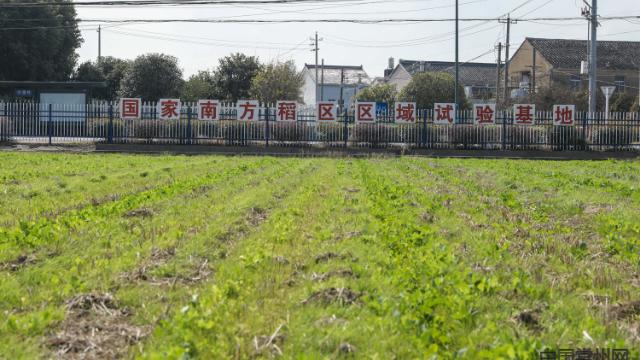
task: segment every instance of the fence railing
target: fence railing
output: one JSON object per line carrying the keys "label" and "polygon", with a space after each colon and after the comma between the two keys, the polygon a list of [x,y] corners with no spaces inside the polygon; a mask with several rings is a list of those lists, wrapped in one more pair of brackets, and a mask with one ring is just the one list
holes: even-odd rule
{"label": "fence railing", "polygon": [[366,124],[356,123],[353,110],[339,111],[337,121],[330,123],[318,122],[313,107],[299,108],[296,122],[276,122],[276,107],[270,105],[260,107],[258,121],[238,121],[235,104],[221,104],[220,121],[197,120],[195,104],[183,104],[180,119],[159,121],[155,104],[143,104],[140,120],[120,120],[118,104],[98,103],[77,106],[30,103],[0,103],[0,141],[58,144],[73,143],[132,143],[226,145],[245,146],[254,145],[310,147],[352,147],[375,148],[401,147],[433,149],[477,149],[635,151],[640,150],[640,115],[636,113],[576,113],[574,126],[554,126],[552,112],[537,111],[532,125],[516,125],[511,111],[497,111],[494,125],[474,125],[474,114],[469,111],[459,111],[451,125],[435,125],[432,110],[417,110],[415,123],[395,124],[393,114],[379,113],[375,123]]}

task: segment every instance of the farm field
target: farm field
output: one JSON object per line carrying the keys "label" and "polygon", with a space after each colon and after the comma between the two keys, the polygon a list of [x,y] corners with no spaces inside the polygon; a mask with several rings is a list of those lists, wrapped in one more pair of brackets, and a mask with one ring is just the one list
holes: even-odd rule
{"label": "farm field", "polygon": [[543,348],[626,348],[634,360],[640,355],[640,161],[571,162],[406,158],[320,159],[202,156],[197,157],[123,155],[12,153],[0,153],[0,358],[237,358],[341,358],[536,359]]}

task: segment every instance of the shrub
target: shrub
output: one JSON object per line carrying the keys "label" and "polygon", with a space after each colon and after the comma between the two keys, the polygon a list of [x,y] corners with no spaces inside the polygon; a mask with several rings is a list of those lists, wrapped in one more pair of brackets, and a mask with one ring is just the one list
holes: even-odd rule
{"label": "shrub", "polygon": [[460,146],[466,149],[471,148],[482,148],[495,146],[501,143],[501,127],[497,126],[487,126],[465,125],[455,125],[452,130],[452,134],[451,139],[454,146]]}
{"label": "shrub", "polygon": [[549,144],[551,145],[553,150],[575,150],[584,149],[586,143],[582,131],[582,129],[575,126],[552,126],[547,129],[547,135]]}
{"label": "shrub", "polygon": [[313,135],[311,131],[311,128],[303,124],[295,123],[269,123],[269,139],[275,141],[287,142],[306,141],[311,141]]}
{"label": "shrub", "polygon": [[509,127],[507,131],[507,141],[509,145],[513,148],[517,149],[533,145],[543,145],[546,141],[546,132],[545,128],[536,126],[523,126],[515,125]]}
{"label": "shrub", "polygon": [[0,142],[9,141],[10,137],[15,134],[15,129],[13,125],[13,122],[8,118],[4,117],[0,117]]}
{"label": "shrub", "polygon": [[[93,119],[87,121],[87,132],[88,136],[96,138],[107,138],[109,129],[109,119]],[[113,128],[112,137],[120,137],[125,136],[125,124],[123,120],[118,119],[114,119],[112,123]]]}
{"label": "shrub", "polygon": [[373,124],[358,124],[351,128],[352,134],[351,138],[354,142],[369,143],[373,147],[379,147],[388,144],[393,132],[393,125]]}
{"label": "shrub", "polygon": [[315,128],[316,140],[320,141],[329,142],[344,142],[344,123],[323,123],[321,124],[317,124]]}
{"label": "shrub", "polygon": [[133,127],[133,137],[150,141],[155,138],[161,138],[165,136],[167,132],[167,123],[163,121],[157,120],[141,120],[139,121],[135,121],[129,124]]}
{"label": "shrub", "polygon": [[413,124],[399,124],[397,125],[388,127],[388,142],[394,143],[411,144],[420,144],[422,140],[422,126]]}
{"label": "shrub", "polygon": [[633,128],[625,126],[608,126],[593,130],[591,137],[591,142],[595,145],[624,146],[628,146],[637,142],[640,141],[640,130],[636,127]]}
{"label": "shrub", "polygon": [[448,126],[431,125],[427,125],[427,137],[426,142],[427,146],[436,147],[436,148],[441,147],[450,142],[450,138],[449,134],[452,128]]}
{"label": "shrub", "polygon": [[220,121],[221,133],[228,144],[239,145],[246,145],[248,141],[256,140],[260,141],[264,140],[264,124],[257,122],[249,122],[233,120]]}

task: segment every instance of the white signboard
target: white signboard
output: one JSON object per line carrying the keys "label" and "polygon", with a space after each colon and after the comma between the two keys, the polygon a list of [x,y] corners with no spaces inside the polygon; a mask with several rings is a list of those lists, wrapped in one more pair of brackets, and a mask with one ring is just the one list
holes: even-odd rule
{"label": "white signboard", "polygon": [[157,106],[157,110],[158,118],[164,120],[176,120],[180,118],[181,110],[181,103],[180,99],[159,99]]}
{"label": "white signboard", "polygon": [[215,121],[220,119],[220,102],[217,100],[210,100],[204,99],[206,100],[198,100],[198,120],[211,120]]}
{"label": "white signboard", "polygon": [[452,124],[455,122],[455,118],[456,104],[454,103],[434,103],[434,124],[445,125]]}
{"label": "white signboard", "polygon": [[40,93],[40,121],[49,121],[49,109],[51,109],[51,122],[84,122],[86,119],[86,95],[83,93]]}
{"label": "white signboard", "polygon": [[416,123],[416,112],[417,106],[415,102],[395,102],[395,123]]}
{"label": "white signboard", "polygon": [[294,122],[297,121],[297,101],[277,101],[276,112],[276,121]]}
{"label": "white signboard", "polygon": [[533,125],[535,121],[535,104],[514,104],[513,108],[514,120],[514,124],[519,125]]}
{"label": "white signboard", "polygon": [[476,104],[474,107],[474,123],[477,125],[491,125],[495,124],[496,120],[495,118],[496,106],[495,104]]}
{"label": "white signboard", "polygon": [[119,102],[119,108],[120,118],[124,120],[137,120],[141,118],[142,108],[142,100],[139,98],[121,98]]}
{"label": "white signboard", "polygon": [[321,123],[326,122],[336,122],[338,118],[337,113],[337,109],[338,107],[336,102],[318,102],[317,104],[316,111],[317,121]]}
{"label": "white signboard", "polygon": [[355,115],[357,123],[375,123],[376,117],[376,102],[355,102]]}
{"label": "white signboard", "polygon": [[237,104],[237,120],[254,121],[259,121],[259,100],[239,100]]}
{"label": "white signboard", "polygon": [[557,126],[573,126],[575,123],[575,105],[554,105],[553,110],[553,124]]}

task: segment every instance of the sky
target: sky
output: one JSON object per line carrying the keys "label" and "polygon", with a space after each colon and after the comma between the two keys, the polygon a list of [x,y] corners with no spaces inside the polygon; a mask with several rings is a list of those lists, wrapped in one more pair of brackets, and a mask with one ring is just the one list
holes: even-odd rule
{"label": "sky", "polygon": [[[371,78],[382,76],[390,58],[412,60],[455,61],[454,22],[435,22],[430,23],[353,24],[318,23],[256,24],[214,24],[208,23],[104,24],[102,31],[102,55],[130,59],[145,53],[160,52],[177,57],[185,78],[202,70],[210,70],[216,67],[220,58],[237,51],[259,57],[262,62],[293,60],[300,69],[307,63],[316,63],[311,40],[317,30],[321,39],[319,56],[328,65],[362,65]],[[323,19],[332,18],[355,19],[449,18],[455,17],[455,2],[451,0],[354,0],[350,2],[334,3],[320,1],[312,4],[251,5],[209,5],[130,7],[76,7],[80,19],[150,19],[185,18],[260,19]],[[460,0],[460,18],[495,18],[510,12],[513,18],[578,17],[584,4],[581,0]],[[505,43],[506,25],[495,21],[478,21],[474,22],[460,22],[460,61],[496,62],[498,42]],[[511,25],[510,54],[513,55],[525,37],[587,39],[588,28],[586,19],[561,21],[526,21]],[[599,40],[621,40],[640,41],[640,19],[628,20],[602,20],[599,29]],[[640,0],[599,0],[599,15],[604,16],[640,15]],[[97,23],[82,23],[81,28],[84,41],[79,51],[80,61],[95,60],[98,55]]]}

